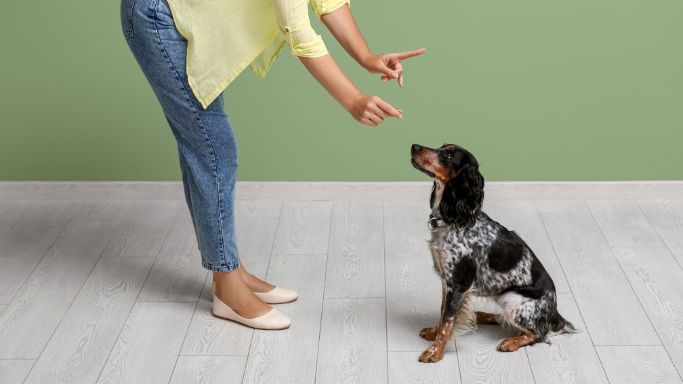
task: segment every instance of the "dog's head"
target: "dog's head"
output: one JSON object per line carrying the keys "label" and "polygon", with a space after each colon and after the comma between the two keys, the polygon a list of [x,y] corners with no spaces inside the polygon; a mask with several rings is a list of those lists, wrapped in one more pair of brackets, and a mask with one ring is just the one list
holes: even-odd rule
{"label": "dog's head", "polygon": [[[443,220],[449,224],[460,224],[465,225],[471,222],[482,207],[484,192],[484,180],[479,170],[479,164],[473,154],[461,147],[453,144],[445,144],[439,148],[434,149],[413,144],[411,148],[411,161],[414,167],[433,178],[434,182],[430,202],[432,208],[436,205]],[[437,188],[441,193],[437,197]]]}

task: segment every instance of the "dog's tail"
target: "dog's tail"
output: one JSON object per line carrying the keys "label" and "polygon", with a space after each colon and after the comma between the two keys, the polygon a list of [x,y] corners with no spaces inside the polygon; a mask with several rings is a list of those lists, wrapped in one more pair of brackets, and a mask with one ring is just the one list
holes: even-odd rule
{"label": "dog's tail", "polygon": [[559,314],[557,311],[554,318],[551,322],[551,331],[557,334],[572,333],[577,333],[578,329],[574,325]]}

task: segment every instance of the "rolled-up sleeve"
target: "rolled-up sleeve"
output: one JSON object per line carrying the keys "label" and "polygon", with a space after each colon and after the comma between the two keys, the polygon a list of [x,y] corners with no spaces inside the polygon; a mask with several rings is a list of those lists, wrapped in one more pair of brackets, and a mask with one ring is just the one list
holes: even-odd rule
{"label": "rolled-up sleeve", "polygon": [[279,27],[283,34],[285,39],[290,47],[292,55],[302,57],[319,57],[328,54],[327,49],[320,35],[319,36],[311,26],[308,11],[308,0],[273,0],[274,1]]}
{"label": "rolled-up sleeve", "polygon": [[345,4],[350,4],[350,0],[311,0],[311,5],[319,19],[323,15],[330,13],[336,10]]}

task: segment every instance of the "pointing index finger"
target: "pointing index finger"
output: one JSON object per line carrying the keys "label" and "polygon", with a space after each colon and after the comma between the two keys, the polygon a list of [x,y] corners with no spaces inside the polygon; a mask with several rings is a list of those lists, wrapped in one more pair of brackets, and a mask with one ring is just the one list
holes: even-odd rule
{"label": "pointing index finger", "polygon": [[423,54],[426,50],[426,48],[421,48],[421,49],[410,51],[401,52],[397,53],[397,57],[401,60],[414,57]]}

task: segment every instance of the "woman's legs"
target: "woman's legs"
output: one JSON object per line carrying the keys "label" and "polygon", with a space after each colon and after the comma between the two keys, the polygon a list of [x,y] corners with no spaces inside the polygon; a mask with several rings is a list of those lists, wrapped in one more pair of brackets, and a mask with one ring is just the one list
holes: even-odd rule
{"label": "woman's legs", "polygon": [[270,307],[255,296],[245,282],[239,262],[234,223],[234,194],[237,165],[237,144],[227,117],[224,111],[222,94],[204,111],[194,96],[188,84],[185,71],[187,42],[176,29],[166,0],[122,0],[121,9],[122,25],[128,44],[160,103],[177,143],[185,196],[192,219],[204,267],[213,272],[217,285],[216,294],[222,301],[244,317],[255,317],[268,311]]}

